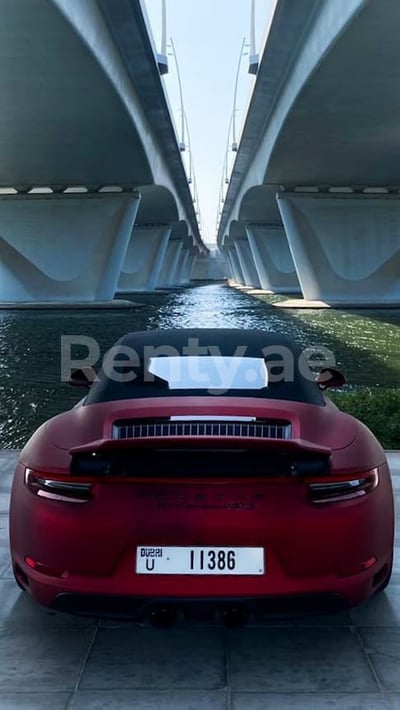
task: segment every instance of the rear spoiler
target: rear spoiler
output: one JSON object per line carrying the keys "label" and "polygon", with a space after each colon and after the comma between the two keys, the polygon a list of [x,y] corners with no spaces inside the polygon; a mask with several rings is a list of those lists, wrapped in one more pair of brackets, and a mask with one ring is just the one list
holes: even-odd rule
{"label": "rear spoiler", "polygon": [[71,448],[69,452],[71,455],[113,452],[130,450],[163,449],[197,449],[201,448],[228,449],[243,449],[279,451],[314,454],[328,457],[333,453],[331,449],[303,439],[264,439],[249,437],[244,438],[226,436],[222,437],[204,436],[196,438],[189,436],[173,436],[163,437],[152,437],[128,439],[99,439],[77,447]]}

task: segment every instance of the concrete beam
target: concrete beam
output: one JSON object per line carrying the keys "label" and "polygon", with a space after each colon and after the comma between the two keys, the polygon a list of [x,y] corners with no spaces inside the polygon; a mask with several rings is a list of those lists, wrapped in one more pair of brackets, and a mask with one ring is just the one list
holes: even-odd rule
{"label": "concrete beam", "polygon": [[339,305],[343,303],[380,305],[391,304],[400,304],[400,251],[399,244],[400,222],[400,196],[350,195],[346,197],[329,194],[306,196],[278,194],[278,203],[304,297],[309,300],[317,300]]}
{"label": "concrete beam", "polygon": [[301,293],[294,263],[291,255],[285,231],[282,227],[265,225],[246,225],[246,231],[250,248],[261,287],[266,290],[270,290],[276,293]]}
{"label": "concrete beam", "polygon": [[100,194],[26,195],[0,195],[0,302],[56,302],[105,301],[113,299],[119,277],[133,229],[140,200],[139,193],[104,193]]}
{"label": "concrete beam", "polygon": [[118,284],[118,292],[152,291],[158,286],[162,265],[164,261],[171,231],[171,225],[148,226],[136,225],[133,231]]}

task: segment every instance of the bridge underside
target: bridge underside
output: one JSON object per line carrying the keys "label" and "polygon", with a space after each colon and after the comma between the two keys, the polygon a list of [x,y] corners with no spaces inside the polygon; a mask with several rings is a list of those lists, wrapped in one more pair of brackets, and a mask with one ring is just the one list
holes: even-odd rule
{"label": "bridge underside", "polygon": [[[264,182],[276,187],[313,186],[325,187],[338,186],[364,187],[369,186],[400,186],[400,165],[392,158],[397,155],[400,136],[400,94],[397,90],[400,80],[400,58],[398,48],[398,30],[400,23],[400,3],[396,0],[369,0],[335,41],[305,84],[285,120],[271,154],[265,171]],[[331,2],[332,7],[338,10],[337,3]]]}
{"label": "bridge underside", "polygon": [[[170,239],[180,241],[185,260],[173,274],[162,277],[173,285],[186,280],[189,260],[202,248],[191,196],[151,46],[137,6],[129,3],[122,7],[118,17],[126,14],[125,30],[130,32],[130,52],[134,48],[136,77],[130,73],[129,61],[113,32],[114,10],[102,14],[102,2],[66,0],[0,0],[2,15],[0,37],[0,302],[53,301],[64,302],[104,300],[112,299],[116,290],[151,290],[157,287]],[[144,84],[144,93],[139,92],[141,80]]]}
{"label": "bridge underside", "polygon": [[[398,50],[398,29],[400,22],[400,4],[395,0],[337,2],[316,3],[302,41],[295,48],[290,71],[276,99],[271,116],[251,164],[243,173],[241,186],[237,184],[239,170],[245,159],[240,146],[233,180],[237,185],[225,199],[224,231],[219,234],[233,278],[245,284],[253,267],[263,288],[278,292],[288,292],[299,287],[306,300],[322,300],[332,304],[400,304],[400,278],[398,274],[398,259],[400,163],[396,159],[400,137],[400,95],[397,89],[400,79],[400,56]],[[290,288],[278,268],[278,281],[272,278],[275,265],[289,252],[293,281]],[[266,113],[273,73],[271,64],[257,76],[259,91],[265,90],[264,101]],[[285,13],[301,5],[281,0],[279,7],[285,10],[274,20],[278,25]],[[237,250],[233,243],[241,244],[245,232],[251,255],[246,257],[242,247]],[[344,17],[351,4],[354,8],[340,30],[340,14]],[[249,156],[250,137],[245,130],[242,139]],[[282,237],[283,248],[277,245],[278,234]],[[319,45],[320,54],[316,61],[315,51]],[[250,258],[251,267],[241,262]],[[261,105],[259,92],[257,110]]]}
{"label": "bridge underside", "polygon": [[114,184],[133,186],[152,182],[152,172],[141,139],[133,121],[111,81],[87,46],[53,3],[40,0],[1,0],[2,18],[0,29],[0,184],[5,187],[75,185],[97,186]]}

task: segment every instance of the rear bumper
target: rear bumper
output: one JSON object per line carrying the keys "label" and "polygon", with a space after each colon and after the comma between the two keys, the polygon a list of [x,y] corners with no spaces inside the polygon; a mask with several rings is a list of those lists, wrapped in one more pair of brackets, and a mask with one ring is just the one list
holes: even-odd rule
{"label": "rear bumper", "polygon": [[55,610],[89,617],[130,619],[139,621],[151,616],[158,608],[167,609],[186,620],[213,621],[222,617],[224,611],[233,608],[239,609],[249,617],[259,619],[273,618],[331,613],[344,610],[347,606],[345,598],[338,594],[303,594],[278,597],[208,598],[149,598],[106,595],[62,593],[56,597],[52,606]]}
{"label": "rear bumper", "polygon": [[190,578],[178,576],[174,578],[140,576],[132,575],[129,588],[117,577],[72,577],[61,579],[45,575],[31,569],[22,561],[14,564],[14,570],[20,585],[42,605],[63,611],[92,616],[126,617],[139,619],[148,614],[154,606],[162,604],[174,605],[178,610],[191,615],[190,609],[203,605],[204,609],[208,606],[216,611],[228,603],[243,604],[251,614],[257,616],[270,616],[297,613],[318,613],[351,607],[360,603],[374,594],[390,574],[392,561],[390,553],[366,571],[346,577],[283,577],[278,580],[266,574],[261,577],[223,578]]}

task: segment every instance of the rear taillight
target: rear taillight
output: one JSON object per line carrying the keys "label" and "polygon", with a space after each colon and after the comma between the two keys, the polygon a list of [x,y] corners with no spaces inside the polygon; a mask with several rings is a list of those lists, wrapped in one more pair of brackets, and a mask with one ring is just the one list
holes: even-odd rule
{"label": "rear taillight", "polygon": [[378,470],[374,469],[371,471],[359,474],[353,478],[346,480],[340,480],[309,484],[310,495],[312,502],[318,504],[340,502],[364,496],[374,490],[377,486],[379,481]]}
{"label": "rear taillight", "polygon": [[88,483],[71,482],[63,480],[58,480],[33,471],[30,469],[25,469],[25,483],[31,492],[38,496],[52,500],[74,503],[84,503],[89,501],[91,497],[92,484]]}

